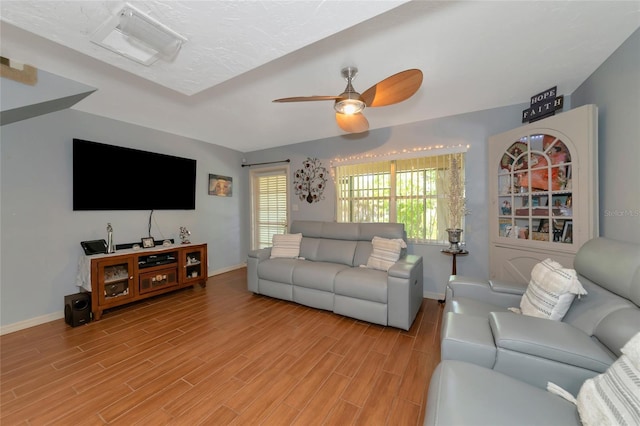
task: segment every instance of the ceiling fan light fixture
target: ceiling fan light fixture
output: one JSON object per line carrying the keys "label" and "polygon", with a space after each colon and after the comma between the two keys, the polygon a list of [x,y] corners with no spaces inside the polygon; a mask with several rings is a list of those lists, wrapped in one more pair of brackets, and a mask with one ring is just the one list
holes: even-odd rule
{"label": "ceiling fan light fixture", "polygon": [[335,111],[339,113],[350,115],[359,113],[364,110],[365,104],[362,100],[358,99],[347,98],[336,101],[334,107]]}
{"label": "ceiling fan light fixture", "polygon": [[347,85],[344,92],[340,95],[340,99],[336,100],[334,107],[335,111],[342,114],[351,115],[360,113],[365,107],[365,102],[361,99],[361,95],[357,92],[355,90],[352,85],[352,81],[355,77],[358,71],[357,67],[346,67],[341,70],[342,75],[347,81]]}
{"label": "ceiling fan light fixture", "polygon": [[347,85],[343,93],[337,96],[300,96],[276,99],[272,102],[291,102],[324,101],[330,100],[334,101],[335,117],[336,122],[341,129],[349,133],[359,133],[366,132],[369,128],[369,123],[362,111],[367,107],[375,107],[395,104],[403,101],[414,95],[420,87],[423,79],[423,73],[418,69],[409,69],[390,76],[372,86],[360,95],[353,87],[352,82],[358,71],[356,67],[347,67],[342,69],[342,75],[347,81]]}
{"label": "ceiling fan light fixture", "polygon": [[181,35],[127,3],[117,14],[102,25],[92,37],[90,41],[132,60],[147,66],[152,64],[161,58],[168,59],[173,59],[187,39]]}

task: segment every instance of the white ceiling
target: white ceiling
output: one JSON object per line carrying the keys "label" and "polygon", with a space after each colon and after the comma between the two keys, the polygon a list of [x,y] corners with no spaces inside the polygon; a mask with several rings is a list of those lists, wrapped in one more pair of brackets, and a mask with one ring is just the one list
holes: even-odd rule
{"label": "white ceiling", "polygon": [[350,65],[360,68],[354,86],[360,92],[398,71],[417,67],[425,73],[422,88],[411,99],[396,105],[364,110],[372,129],[525,102],[534,94],[556,85],[560,94],[570,94],[640,26],[640,1],[437,2],[431,1],[135,1],[129,2],[189,39],[173,62],[159,61],[147,68],[91,43],[90,38],[100,25],[124,5],[122,1],[0,1],[1,41],[1,55],[99,89],[72,108],[82,111],[193,138],[245,152],[344,134],[336,125],[331,102],[271,103],[273,99],[292,96],[337,95],[346,87],[339,70]]}

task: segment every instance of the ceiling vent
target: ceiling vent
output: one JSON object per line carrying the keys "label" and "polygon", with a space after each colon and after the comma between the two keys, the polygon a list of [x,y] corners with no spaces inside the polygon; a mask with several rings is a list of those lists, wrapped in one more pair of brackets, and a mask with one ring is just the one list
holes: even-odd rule
{"label": "ceiling vent", "polygon": [[102,25],[91,38],[92,42],[139,63],[148,66],[161,59],[170,61],[175,58],[182,45],[187,39],[156,20],[127,3],[117,14]]}

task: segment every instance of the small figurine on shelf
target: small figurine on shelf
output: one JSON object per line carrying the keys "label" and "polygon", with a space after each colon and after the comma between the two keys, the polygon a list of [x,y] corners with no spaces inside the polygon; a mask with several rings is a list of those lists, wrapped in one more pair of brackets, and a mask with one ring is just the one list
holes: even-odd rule
{"label": "small figurine on shelf", "polygon": [[115,246],[113,242],[113,228],[110,222],[107,225],[107,253],[115,253],[116,251]]}
{"label": "small figurine on shelf", "polygon": [[502,205],[501,210],[502,211],[502,215],[510,215],[511,213],[511,204],[510,202],[505,200]]}
{"label": "small figurine on shelf", "polygon": [[180,227],[180,237],[182,244],[188,244],[190,243],[189,236],[192,233],[185,227]]}

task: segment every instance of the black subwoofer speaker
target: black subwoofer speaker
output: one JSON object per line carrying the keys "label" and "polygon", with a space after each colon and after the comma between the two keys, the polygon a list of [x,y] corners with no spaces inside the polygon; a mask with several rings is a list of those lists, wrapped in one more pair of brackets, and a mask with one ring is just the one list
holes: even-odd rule
{"label": "black subwoofer speaker", "polygon": [[91,293],[87,292],[79,293],[65,296],[65,306],[64,310],[65,316],[65,322],[71,326],[74,327],[88,323],[91,321]]}

